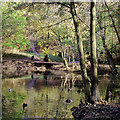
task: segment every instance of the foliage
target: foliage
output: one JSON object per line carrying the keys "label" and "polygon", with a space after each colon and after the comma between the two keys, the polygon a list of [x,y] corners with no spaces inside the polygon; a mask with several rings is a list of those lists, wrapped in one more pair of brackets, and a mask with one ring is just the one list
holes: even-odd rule
{"label": "foliage", "polygon": [[[77,43],[74,32],[74,28],[73,23],[69,9],[69,3],[50,3],[52,4],[44,3],[11,3],[6,2],[2,4],[2,9],[3,13],[2,17],[3,31],[3,48],[7,49],[10,48],[10,49],[17,48],[23,50],[28,49],[33,46],[32,45],[37,43],[40,47],[40,51],[46,54],[56,55],[60,52],[67,52],[66,54],[66,58],[72,57],[73,53],[75,56],[75,58],[77,58],[78,52],[77,47]],[[106,31],[106,43],[111,53],[115,53],[118,56],[119,46],[115,31],[112,25],[112,22],[108,12],[107,9],[103,3],[99,3],[96,7],[97,7],[97,17],[101,15],[100,19],[96,19],[97,23],[96,24],[96,29],[97,49],[98,58],[100,55],[100,53],[104,51],[100,34],[101,33],[98,22],[101,21],[103,29],[107,30]],[[89,26],[90,20],[89,11],[90,13],[90,4],[86,2],[86,3],[81,2],[75,4],[75,7],[77,14],[78,23],[80,27],[79,28],[81,32],[81,38],[83,42],[84,47],[84,51],[85,53],[90,52],[90,36],[89,32],[90,28]],[[113,16],[116,28],[119,29],[119,21],[118,17],[119,11],[119,4],[117,3],[107,3],[110,10],[111,16]],[[29,43],[33,40],[33,44]]]}
{"label": "foliage", "polygon": [[2,9],[3,11],[2,20],[3,30],[2,28],[3,32],[3,48],[11,48],[11,49],[16,47],[17,48],[21,49],[25,49],[28,44],[29,44],[29,40],[26,38],[25,31],[25,26],[27,22],[26,19],[26,17],[24,17],[25,11],[26,10],[14,10],[14,7],[18,6],[17,2],[15,5],[15,3],[11,4],[13,3],[3,3]]}
{"label": "foliage", "polygon": [[49,55],[49,59],[53,62],[63,62],[63,59],[61,57],[57,56]]}

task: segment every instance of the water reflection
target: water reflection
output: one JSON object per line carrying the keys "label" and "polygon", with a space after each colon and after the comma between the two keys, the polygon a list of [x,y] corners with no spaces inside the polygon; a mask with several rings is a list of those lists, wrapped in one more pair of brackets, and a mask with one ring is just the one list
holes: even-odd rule
{"label": "water reflection", "polygon": [[[63,75],[56,75],[48,71],[45,71],[47,72],[36,74],[34,74],[18,78],[3,79],[3,118],[73,118],[72,113],[70,110],[73,106],[78,106],[81,100],[81,98],[84,103],[85,101],[85,90],[87,87],[85,88],[80,76],[72,73]],[[98,85],[95,93],[99,95],[100,99],[105,99],[106,92],[108,89],[109,84],[111,84],[110,80],[102,77],[103,78],[99,78],[100,81]],[[24,111],[23,110],[23,103],[27,104]],[[115,97],[116,102],[119,98],[119,96]],[[118,95],[117,87],[115,93]],[[71,102],[66,102],[66,100],[71,100]],[[7,90],[11,89],[11,91],[10,92]],[[112,93],[114,96],[113,92]]]}
{"label": "water reflection", "polygon": [[119,99],[119,103],[120,101],[120,79],[118,78],[115,77],[117,76],[111,76],[111,80],[108,85],[107,88],[105,98],[105,100],[109,102],[110,100],[111,102],[117,100],[115,99]]}

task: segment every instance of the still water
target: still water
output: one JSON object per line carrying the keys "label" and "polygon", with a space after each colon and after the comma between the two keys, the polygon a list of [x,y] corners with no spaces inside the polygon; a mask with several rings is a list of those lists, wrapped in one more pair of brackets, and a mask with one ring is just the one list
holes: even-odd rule
{"label": "still water", "polygon": [[[84,88],[81,81],[81,77],[78,76],[80,75],[72,74],[73,73],[62,75],[64,74],[58,75],[53,74],[50,72],[47,72],[43,73],[38,73],[30,75],[26,75],[21,77],[11,78],[4,78],[2,82],[3,100],[3,118],[73,118],[71,108],[74,106],[78,106],[80,102],[81,98],[84,102],[85,99]],[[107,88],[111,89],[110,86],[111,80],[107,77],[99,77],[100,81],[97,87],[96,92],[96,98],[98,95],[100,99],[105,99],[106,91],[109,89]],[[112,91],[113,97],[114,99],[107,101],[110,102],[119,102],[119,88],[115,86],[113,92],[113,88]],[[68,103],[65,101],[68,99],[72,100],[72,102]],[[23,111],[23,102],[27,105]]]}

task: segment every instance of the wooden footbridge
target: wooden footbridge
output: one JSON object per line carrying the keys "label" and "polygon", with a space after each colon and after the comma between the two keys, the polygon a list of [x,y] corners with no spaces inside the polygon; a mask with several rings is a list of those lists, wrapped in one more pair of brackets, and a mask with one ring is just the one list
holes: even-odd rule
{"label": "wooden footbridge", "polygon": [[34,60],[32,61],[30,62],[35,66],[39,67],[44,65],[46,68],[50,68],[54,65],[63,65],[63,63],[61,62],[50,62],[38,61],[35,60],[34,62]]}

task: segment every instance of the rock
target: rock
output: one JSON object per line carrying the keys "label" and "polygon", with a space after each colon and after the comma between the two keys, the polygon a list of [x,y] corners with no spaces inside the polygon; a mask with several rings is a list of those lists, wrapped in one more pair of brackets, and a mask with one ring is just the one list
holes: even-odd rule
{"label": "rock", "polygon": [[27,108],[27,104],[25,103],[23,103],[23,109],[24,111],[26,106]]}
{"label": "rock", "polygon": [[68,99],[64,102],[69,103],[73,102],[72,101],[71,99]]}

